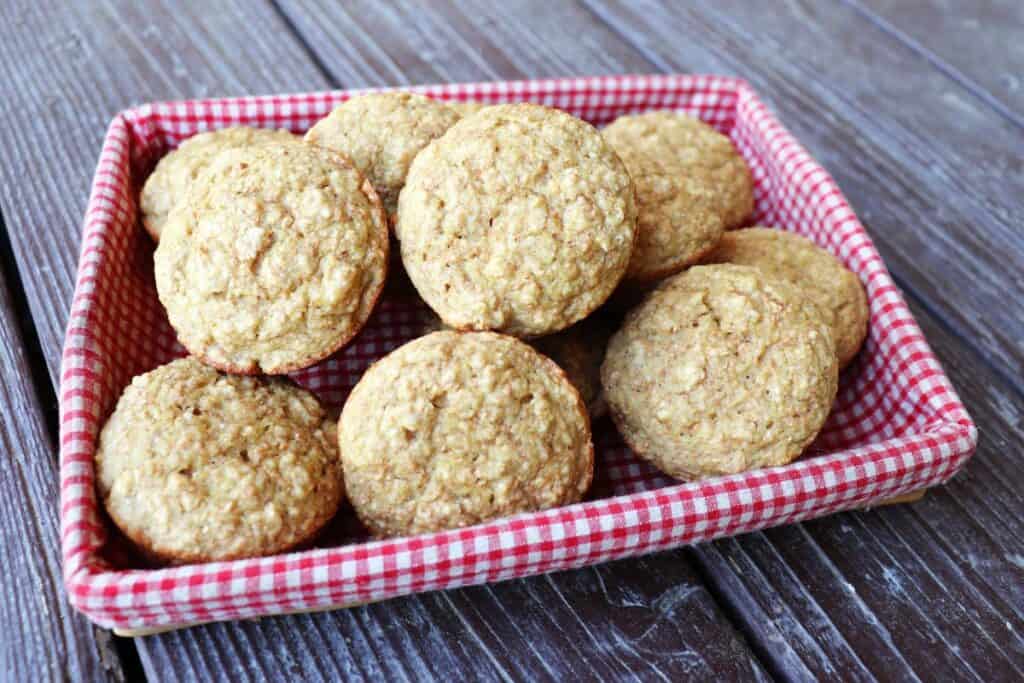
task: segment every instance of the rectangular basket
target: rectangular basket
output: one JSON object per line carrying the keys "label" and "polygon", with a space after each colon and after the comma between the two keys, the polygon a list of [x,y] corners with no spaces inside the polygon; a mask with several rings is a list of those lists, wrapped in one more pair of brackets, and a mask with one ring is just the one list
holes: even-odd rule
{"label": "rectangular basket", "polygon": [[[829,250],[860,276],[870,299],[870,333],[862,353],[843,376],[833,415],[807,455],[791,465],[692,483],[680,483],[660,475],[625,448],[607,421],[594,425],[598,454],[594,489],[585,503],[508,518],[460,530],[380,541],[342,533],[323,547],[266,558],[158,569],[133,568],[116,558],[117,537],[98,508],[92,464],[98,432],[130,378],[182,354],[154,291],[151,243],[138,224],[138,187],[161,154],[196,132],[234,125],[280,127],[301,133],[356,91],[148,104],[122,112],[113,119],[103,144],[84,223],[84,238],[63,354],[60,396],[61,509],[64,576],[71,603],[99,625],[133,633],[212,621],[335,608],[417,592],[495,581],[586,565],[867,506],[948,480],[975,451],[977,431],[927,344],[868,235],[827,172],[813,160],[742,80],[714,76],[654,75],[427,86],[413,89],[439,99],[499,102],[526,100],[559,107],[600,126],[623,114],[668,108],[698,116],[730,137],[751,166],[756,184],[756,222],[799,232]],[[418,312],[412,304],[383,300],[363,333],[346,350],[293,377],[330,404],[339,405],[368,364],[412,337]]]}

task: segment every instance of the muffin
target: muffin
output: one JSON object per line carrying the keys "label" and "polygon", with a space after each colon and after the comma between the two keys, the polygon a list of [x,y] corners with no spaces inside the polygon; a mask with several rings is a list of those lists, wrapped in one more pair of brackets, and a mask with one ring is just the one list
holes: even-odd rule
{"label": "muffin", "polygon": [[400,198],[396,231],[406,272],[424,300],[452,328],[467,330],[496,330],[524,338],[558,332],[585,317],[605,301],[626,271],[636,238],[636,211],[633,184],[624,166],[592,126],[561,111],[531,104],[491,106],[459,122],[415,158]]}
{"label": "muffin", "polygon": [[213,160],[169,218],[154,257],[157,291],[181,343],[194,355],[222,370],[244,374],[281,374],[312,365],[343,346],[361,329],[371,312],[384,283],[388,259],[388,232],[378,196],[357,170],[343,156],[321,147],[302,145],[267,145],[226,150]]}
{"label": "muffin", "polygon": [[284,380],[266,380],[222,374],[190,357],[166,364],[133,379],[100,433],[96,455],[97,486],[100,498],[114,523],[148,556],[170,564],[216,561],[276,554],[309,542],[336,512],[343,496],[342,470],[337,448],[335,425],[313,395]]}
{"label": "muffin", "polygon": [[348,495],[359,518],[377,536],[399,536],[468,526],[504,516],[554,507],[579,501],[592,480],[594,455],[587,413],[579,394],[555,364],[521,341],[496,333],[441,331],[410,341],[373,365],[362,377],[344,406],[339,426],[340,447]]}
{"label": "muffin", "polygon": [[305,136],[306,141],[344,153],[369,180],[380,196],[385,209],[392,221],[400,191],[404,185],[411,162],[426,145],[440,136],[460,118],[460,114],[442,103],[420,95],[406,92],[383,92],[354,97],[335,109],[311,128]]}
{"label": "muffin", "polygon": [[630,280],[647,282],[661,279],[695,263],[715,245],[724,231],[740,226],[753,211],[753,185],[749,169],[729,139],[698,119],[675,113],[660,111],[633,116],[620,117],[603,130],[604,137],[621,157],[636,184],[639,222],[639,241],[630,263],[627,276]]}
{"label": "muffin", "polygon": [[830,329],[814,306],[804,303],[804,294],[789,283],[751,267],[726,264],[694,267],[663,282],[628,314],[622,328],[611,339],[600,374],[610,413],[622,436],[635,452],[671,476],[689,480],[790,463],[812,442],[827,418],[837,390],[838,367]]}
{"label": "muffin", "polygon": [[869,317],[867,298],[859,278],[832,255],[809,240],[796,234],[769,228],[757,227],[732,232],[725,235],[715,249],[702,260],[707,263],[730,263],[756,267],[774,276],[788,281],[802,289],[809,300],[818,306],[821,313],[831,327],[840,368],[846,367],[857,354],[866,337]]}
{"label": "muffin", "polygon": [[187,194],[189,188],[198,176],[220,152],[229,149],[261,144],[282,144],[301,143],[301,138],[287,131],[244,127],[233,127],[197,134],[186,140],[177,148],[163,157],[148,178],[140,194],[140,209],[143,226],[155,241],[159,241],[161,231],[171,211]]}

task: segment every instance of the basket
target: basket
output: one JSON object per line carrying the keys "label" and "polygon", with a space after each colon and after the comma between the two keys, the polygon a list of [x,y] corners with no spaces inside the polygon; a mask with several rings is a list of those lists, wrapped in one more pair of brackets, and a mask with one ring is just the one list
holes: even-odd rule
{"label": "basket", "polygon": [[[692,75],[651,75],[422,86],[412,90],[443,100],[531,101],[561,108],[600,126],[623,114],[668,108],[696,115],[730,137],[751,167],[756,186],[755,221],[801,233],[837,256],[863,280],[871,312],[868,340],[856,361],[843,373],[834,410],[819,438],[801,459],[789,465],[685,484],[665,477],[629,452],[607,421],[595,423],[597,458],[594,488],[585,501],[566,507],[516,516],[458,530],[373,542],[347,521],[353,512],[343,508],[336,528],[311,549],[263,558],[154,569],[131,562],[97,502],[93,458],[99,430],[131,377],[184,354],[157,299],[152,272],[152,245],[138,223],[138,187],[161,155],[196,132],[235,125],[285,128],[301,133],[344,100],[363,90],[147,104],[116,115],[106,134],[85,217],[83,244],[63,353],[60,394],[61,514],[64,576],[71,603],[99,625],[132,635],[214,621],[337,608],[413,593],[502,580],[592,564],[868,506],[944,482],[963,466],[976,447],[976,428],[933,355],[872,242],[831,177],[777,121],[747,83],[735,78]],[[365,329],[348,348],[292,377],[331,404],[339,406],[368,364],[415,335],[421,309],[411,299],[384,298]]]}

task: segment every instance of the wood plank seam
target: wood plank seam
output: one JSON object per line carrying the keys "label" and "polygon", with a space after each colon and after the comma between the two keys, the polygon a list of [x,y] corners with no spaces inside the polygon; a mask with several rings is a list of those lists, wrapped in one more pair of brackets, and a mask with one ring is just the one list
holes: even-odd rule
{"label": "wood plank seam", "polygon": [[[10,317],[13,328],[8,339],[10,346],[4,353],[20,357],[29,376],[19,378],[26,387],[27,400],[18,401],[29,405],[5,405],[6,432],[9,428],[18,436],[17,415],[19,410],[34,411],[42,418],[38,435],[46,440],[39,444],[36,440],[9,445],[22,450],[23,454],[33,456],[36,449],[56,461],[57,427],[57,402],[43,358],[40,341],[33,321],[3,215],[0,210],[0,300],[9,306],[9,310],[0,312],[5,318]],[[80,643],[91,647],[104,675],[113,680],[122,681],[132,674],[141,673],[141,665],[132,666],[133,642],[114,638],[106,631],[95,626],[79,615],[67,620],[64,614],[74,612],[66,600],[60,568],[59,551],[54,547],[52,562],[47,579],[53,582],[56,599],[64,603],[49,608],[59,612],[65,628],[74,630]],[[59,540],[58,515],[48,515],[36,506],[48,506],[49,500],[11,500],[10,504],[23,506],[33,528],[44,529],[51,526],[54,538]],[[20,466],[13,465],[10,473],[17,476],[26,495],[30,495],[33,487],[32,476]],[[70,658],[73,652],[63,651],[64,677],[75,673],[80,662]],[[41,592],[51,590],[42,577],[35,575],[32,579]],[[55,501],[57,494],[57,483],[55,475],[52,481],[36,482],[51,489]],[[3,367],[4,374],[18,372],[17,362],[10,367]],[[41,561],[49,561],[48,552],[40,549]],[[46,609],[47,597],[40,597],[41,605]],[[12,575],[18,573],[15,568],[7,567]],[[15,604],[14,596],[8,595],[6,599]],[[46,672],[40,669],[35,675],[43,676]],[[22,625],[28,625],[31,620],[25,619]]]}
{"label": "wood plank seam", "polygon": [[770,644],[757,636],[746,622],[741,611],[736,608],[735,601],[710,572],[697,551],[699,547],[709,544],[699,544],[695,546],[684,547],[684,554],[689,560],[718,609],[722,611],[733,625],[742,640],[754,654],[768,676],[775,681],[788,680],[794,677],[794,671],[781,670],[776,659],[769,651]]}
{"label": "wood plank seam", "polygon": [[334,76],[326,64],[308,42],[303,34],[298,29],[291,17],[283,10],[278,0],[267,0],[269,6],[274,11],[305,53],[307,57],[314,67],[331,87],[337,89],[342,87],[341,83]]}
{"label": "wood plank seam", "polygon": [[856,0],[840,0],[882,31],[918,54],[938,70],[979,99],[1007,120],[1024,129],[1024,118],[1012,110],[987,89],[975,82],[938,55],[878,14]]}
{"label": "wood plank seam", "polygon": [[13,304],[18,334],[25,349],[31,375],[31,383],[37,400],[42,408],[51,450],[56,453],[58,425],[58,411],[56,394],[45,361],[39,336],[30,309],[22,280],[4,218],[2,208],[0,208],[0,269],[7,284]]}

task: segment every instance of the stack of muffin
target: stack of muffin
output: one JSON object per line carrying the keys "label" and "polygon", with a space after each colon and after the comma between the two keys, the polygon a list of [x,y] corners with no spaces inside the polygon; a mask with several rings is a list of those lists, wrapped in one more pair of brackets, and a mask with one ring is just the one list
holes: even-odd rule
{"label": "stack of muffin", "polygon": [[[158,294],[188,356],[139,376],[127,387],[101,433],[96,457],[99,493],[113,521],[148,557],[170,564],[276,554],[312,540],[347,498],[361,521],[377,537],[454,528],[579,501],[589,488],[595,469],[590,420],[606,410],[635,453],[672,476],[687,480],[791,462],[820,431],[836,394],[838,370],[853,358],[866,335],[867,305],[861,282],[833,257],[803,238],[771,228],[741,228],[754,210],[751,173],[727,137],[695,119],[667,111],[622,117],[601,131],[564,112],[532,104],[451,105],[407,93],[382,93],[349,99],[300,138],[287,132],[236,128],[196,135],[162,159],[140,193],[142,223],[158,244],[154,258]],[[315,364],[349,343],[367,322],[390,271],[403,270],[435,316],[418,337],[376,362],[361,378],[335,421],[311,393],[278,376]]]}

